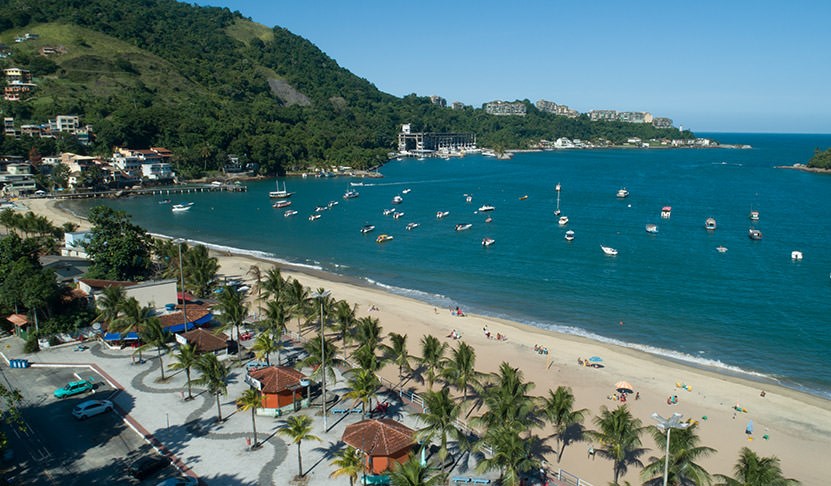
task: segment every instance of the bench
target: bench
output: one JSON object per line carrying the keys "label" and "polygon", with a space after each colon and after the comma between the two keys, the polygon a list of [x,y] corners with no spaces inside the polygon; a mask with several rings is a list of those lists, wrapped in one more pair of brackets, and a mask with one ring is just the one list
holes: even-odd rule
{"label": "bench", "polygon": [[354,413],[363,413],[363,409],[362,407],[358,407],[350,410],[349,412]]}
{"label": "bench", "polygon": [[345,414],[349,412],[350,412],[350,410],[342,408],[332,408],[331,411],[334,414]]}
{"label": "bench", "polygon": [[472,482],[475,484],[490,484],[491,480],[486,478],[472,478]]}
{"label": "bench", "polygon": [[455,483],[469,483],[473,480],[469,477],[453,477],[451,480]]}

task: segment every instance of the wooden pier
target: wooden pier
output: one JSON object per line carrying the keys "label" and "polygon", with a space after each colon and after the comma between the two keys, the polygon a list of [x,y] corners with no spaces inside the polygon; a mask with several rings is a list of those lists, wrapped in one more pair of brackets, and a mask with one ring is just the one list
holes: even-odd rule
{"label": "wooden pier", "polygon": [[136,189],[127,189],[100,191],[78,192],[65,192],[56,193],[46,197],[57,199],[111,198],[154,195],[163,196],[205,192],[247,192],[247,186],[238,184],[182,184],[184,185],[151,187]]}

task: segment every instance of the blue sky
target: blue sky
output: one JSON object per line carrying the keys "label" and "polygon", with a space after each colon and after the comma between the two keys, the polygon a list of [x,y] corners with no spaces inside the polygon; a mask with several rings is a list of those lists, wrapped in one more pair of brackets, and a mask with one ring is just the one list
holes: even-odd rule
{"label": "blue sky", "polygon": [[831,133],[831,28],[831,1],[718,1],[678,2],[656,1],[629,2],[598,0],[588,2],[564,1],[422,0],[414,3],[395,0],[336,1],[200,0],[197,4],[227,7],[270,27],[278,25],[309,40],[345,68],[375,84],[382,91],[396,95],[435,95],[478,107],[490,100],[545,99],[585,112],[594,109],[645,111],[674,119],[675,124],[698,131]]}

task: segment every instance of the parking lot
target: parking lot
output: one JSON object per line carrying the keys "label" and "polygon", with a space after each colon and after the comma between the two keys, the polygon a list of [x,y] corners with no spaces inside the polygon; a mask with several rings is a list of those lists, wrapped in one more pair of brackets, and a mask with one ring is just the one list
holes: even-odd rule
{"label": "parking lot", "polygon": [[[87,367],[71,368],[38,368],[18,369],[0,368],[0,378],[5,385],[18,389],[25,398],[20,408],[27,427],[22,431],[8,430],[9,446],[14,455],[10,463],[17,465],[5,475],[12,484],[50,485],[91,484],[154,484],[163,478],[175,475],[177,471],[170,467],[140,482],[129,477],[126,470],[130,463],[143,455],[155,453],[142,437],[128,426],[117,412],[109,412],[80,421],[72,417],[72,410],[77,404],[90,399],[110,399],[116,391]],[[55,398],[53,392],[69,382],[93,377],[94,387],[92,391],[61,399]],[[133,403],[120,394],[119,404]]]}

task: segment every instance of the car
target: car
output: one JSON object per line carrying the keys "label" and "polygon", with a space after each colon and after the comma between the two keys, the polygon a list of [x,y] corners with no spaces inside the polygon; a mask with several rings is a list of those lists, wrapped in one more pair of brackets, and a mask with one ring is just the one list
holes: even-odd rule
{"label": "car", "polygon": [[80,420],[84,420],[91,417],[113,410],[113,403],[108,400],[87,400],[77,405],[72,411],[73,416]]}
{"label": "car", "polygon": [[168,478],[156,484],[156,486],[199,486],[199,480],[193,477],[185,476],[187,477],[174,477]]}
{"label": "car", "polygon": [[57,398],[64,398],[89,391],[93,389],[93,378],[88,379],[70,382],[62,388],[59,388],[54,391],[54,396]]}
{"label": "car", "polygon": [[154,455],[152,456],[144,456],[134,461],[128,468],[130,475],[137,479],[143,479],[164,468],[171,462],[166,456]]}

